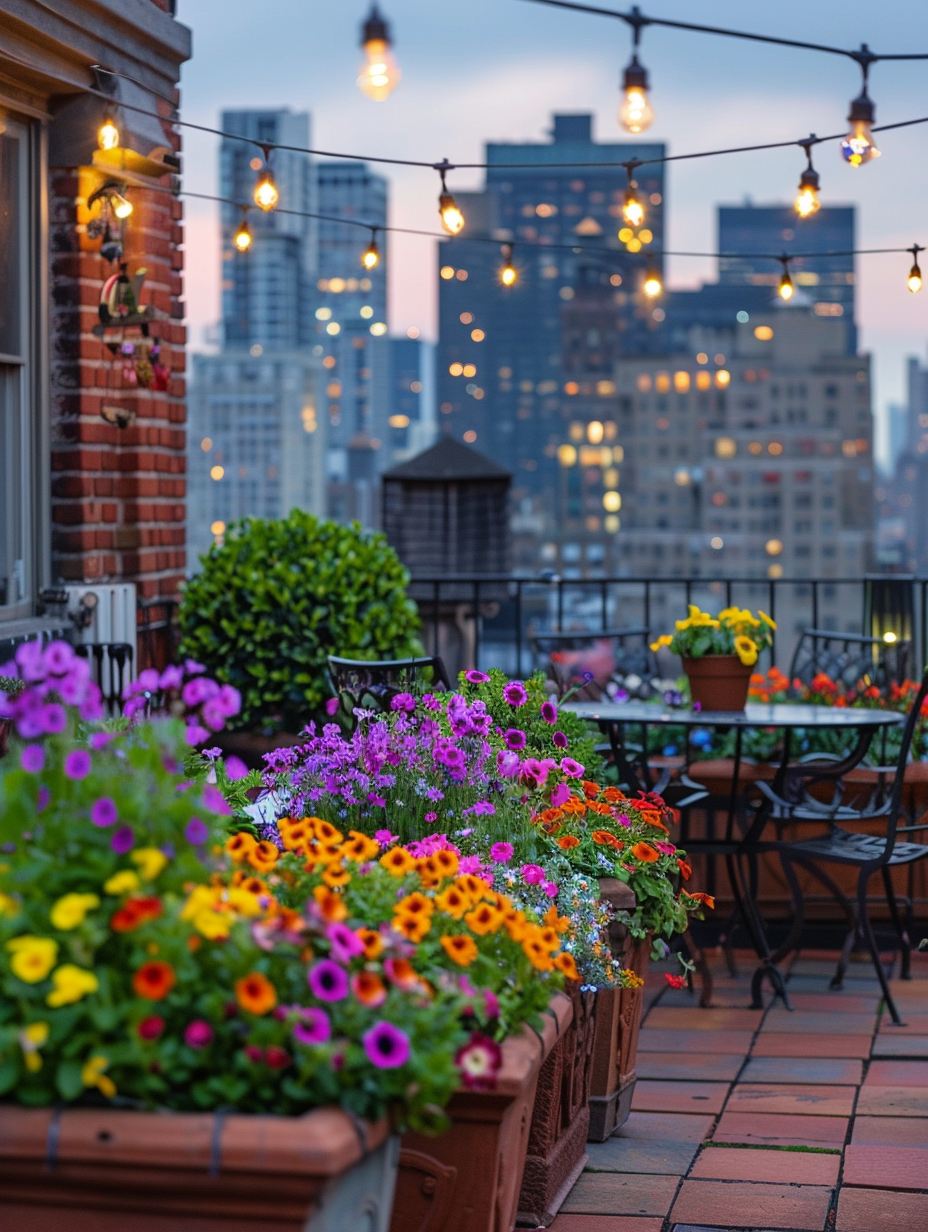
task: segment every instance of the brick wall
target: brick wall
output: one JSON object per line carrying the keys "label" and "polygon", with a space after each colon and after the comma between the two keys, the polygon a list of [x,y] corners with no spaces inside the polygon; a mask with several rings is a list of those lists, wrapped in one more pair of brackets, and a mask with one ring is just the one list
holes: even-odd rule
{"label": "brick wall", "polygon": [[[71,582],[135,581],[141,599],[175,597],[185,566],[185,336],[183,294],[183,204],[164,192],[134,187],[127,192],[135,208],[125,227],[125,256],[130,276],[143,266],[148,270],[140,301],[155,304],[156,319],[149,329],[161,345],[161,361],[171,370],[167,392],[132,386],[123,380],[121,359],[90,331],[98,321],[98,302],[103,281],[118,268],[95,253],[82,251],[78,225],[78,203],[82,186],[77,168],[53,168],[50,174],[51,280],[50,315],[51,336],[52,522],[53,576]],[[135,413],[134,424],[123,429],[109,424],[100,415],[105,405]],[[179,137],[164,123],[164,144],[179,150]],[[134,144],[144,154],[151,148],[151,140]],[[106,340],[122,341],[119,331],[109,330]],[[129,329],[125,339],[139,341],[139,330]],[[168,0],[153,0],[157,7],[169,10]],[[124,132],[123,144],[132,144],[132,134]],[[162,114],[168,114],[167,104],[157,104]]]}

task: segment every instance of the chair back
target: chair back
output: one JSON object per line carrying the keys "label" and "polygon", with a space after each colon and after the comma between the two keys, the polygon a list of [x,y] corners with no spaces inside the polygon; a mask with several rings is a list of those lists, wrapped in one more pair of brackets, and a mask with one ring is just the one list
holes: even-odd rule
{"label": "chair back", "polygon": [[328,656],[330,681],[334,692],[350,716],[356,707],[388,712],[393,697],[405,692],[420,695],[430,689],[447,691],[452,687],[442,659],[437,656],[396,660],[364,661]]}
{"label": "chair back", "polygon": [[900,640],[890,643],[878,638],[842,632],[808,628],[802,631],[794,653],[789,675],[791,683],[798,679],[803,685],[810,686],[816,676],[823,673],[844,689],[857,691],[873,686],[884,688],[893,683],[900,683],[905,679],[911,648],[910,640]]}
{"label": "chair back", "polygon": [[886,863],[892,854],[902,809],[906,768],[908,764],[915,734],[928,694],[928,666],[926,666],[918,692],[909,711],[903,733],[899,756],[896,767],[889,807],[886,834],[886,847],[881,863]]}
{"label": "chair back", "polygon": [[645,626],[636,627],[537,634],[530,639],[535,669],[543,669],[549,679],[554,682],[559,698],[569,691],[579,700],[609,700],[620,689],[638,697],[649,696],[651,689],[650,681],[657,675],[656,659],[649,646],[650,630]]}

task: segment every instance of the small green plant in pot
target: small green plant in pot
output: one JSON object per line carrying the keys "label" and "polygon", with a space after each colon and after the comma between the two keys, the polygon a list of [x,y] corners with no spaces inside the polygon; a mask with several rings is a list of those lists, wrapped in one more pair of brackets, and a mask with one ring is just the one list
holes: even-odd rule
{"label": "small green plant in pot", "polygon": [[363,530],[358,524],[343,526],[295,509],[283,520],[246,519],[230,525],[221,544],[217,543],[201,558],[203,569],[186,584],[180,611],[183,652],[207,666],[214,677],[237,688],[243,699],[237,727],[296,731],[321,711],[329,692],[325,667],[329,653],[357,659],[404,658],[419,652],[417,607],[405,594],[409,575],[383,535]]}

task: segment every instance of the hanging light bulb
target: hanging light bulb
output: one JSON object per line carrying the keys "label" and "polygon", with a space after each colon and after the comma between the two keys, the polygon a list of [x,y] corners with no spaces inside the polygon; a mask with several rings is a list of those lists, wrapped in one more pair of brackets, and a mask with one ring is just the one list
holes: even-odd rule
{"label": "hanging light bulb", "polygon": [[643,132],[650,127],[655,117],[648,98],[648,72],[640,63],[635,52],[631,61],[624,71],[622,83],[623,98],[618,113],[619,124],[629,133],[636,134]]}
{"label": "hanging light bulb", "polygon": [[629,226],[637,229],[643,224],[645,217],[645,207],[636,192],[637,184],[633,178],[632,167],[627,165],[628,185],[626,189],[622,213],[623,221]]}
{"label": "hanging light bulb", "polygon": [[465,219],[452,194],[448,192],[445,179],[447,170],[452,169],[446,158],[441,164],[436,164],[434,168],[440,172],[442,189],[439,199],[439,211],[442,227],[448,234],[453,236],[459,234],[465,226]]}
{"label": "hanging light bulb", "polygon": [[251,247],[253,238],[246,217],[243,213],[239,226],[233,236],[233,242],[237,250],[242,253],[247,252]]}
{"label": "hanging light bulb", "polygon": [[99,130],[98,137],[98,142],[100,150],[109,150],[118,148],[120,141],[120,132],[111,115],[107,114],[103,124]]}
{"label": "hanging light bulb", "polygon": [[925,251],[923,247],[916,244],[909,250],[912,254],[913,258],[913,263],[907,279],[907,286],[909,291],[914,294],[919,292],[922,288],[923,282],[922,274],[918,262],[918,252]]}
{"label": "hanging light bulb", "polygon": [[660,295],[663,290],[663,284],[659,273],[654,266],[649,268],[642,286],[642,290],[647,297],[653,299]]}
{"label": "hanging light bulb", "polygon": [[133,211],[133,206],[131,202],[114,187],[107,194],[110,205],[116,217],[121,220],[125,219],[131,215]]}
{"label": "hanging light bulb", "polygon": [[392,55],[389,28],[374,4],[362,28],[361,45],[365,56],[356,82],[360,90],[375,101],[382,101],[387,98],[403,76]]}
{"label": "hanging light bulb", "polygon": [[377,228],[372,229],[371,238],[368,246],[362,255],[361,260],[362,265],[366,270],[371,271],[379,264],[380,258],[379,250],[376,241]]}
{"label": "hanging light bulb", "polygon": [[861,95],[852,101],[848,118],[851,126],[850,132],[841,142],[841,154],[851,166],[860,167],[872,159],[880,156],[880,151],[873,142],[872,133],[872,125],[875,119],[875,104],[868,98],[866,80]]}
{"label": "hanging light bulb", "polygon": [[784,301],[788,301],[792,298],[795,288],[789,272],[788,258],[779,258],[783,267],[783,271],[779,282],[778,291],[779,295]]}
{"label": "hanging light bulb", "polygon": [[513,264],[513,244],[507,244],[503,246],[504,264],[500,270],[499,275],[501,283],[506,287],[510,287],[515,284],[518,278],[518,274],[516,269]]}
{"label": "hanging light bulb", "polygon": [[794,205],[797,214],[801,217],[809,217],[820,209],[821,205],[819,196],[820,188],[820,179],[812,164],[811,151],[817,140],[814,133],[807,140],[798,143],[804,149],[807,159],[807,168],[802,172]]}
{"label": "hanging light bulb", "polygon": [[255,185],[254,198],[256,205],[266,213],[274,210],[279,202],[279,191],[272,173],[269,167],[265,166]]}

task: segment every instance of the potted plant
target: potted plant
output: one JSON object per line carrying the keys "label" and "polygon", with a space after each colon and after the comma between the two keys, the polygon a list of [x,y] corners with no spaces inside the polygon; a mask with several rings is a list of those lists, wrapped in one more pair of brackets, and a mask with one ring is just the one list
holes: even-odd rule
{"label": "potted plant", "polygon": [[771,645],[775,623],[762,611],[756,616],[749,611],[731,607],[724,609],[716,618],[689,604],[689,615],[685,620],[677,621],[674,634],[661,636],[650,647],[655,652],[664,647],[681,657],[684,671],[689,681],[692,703],[702,709],[712,711],[743,711],[747,700],[751,671],[760,653]]}

